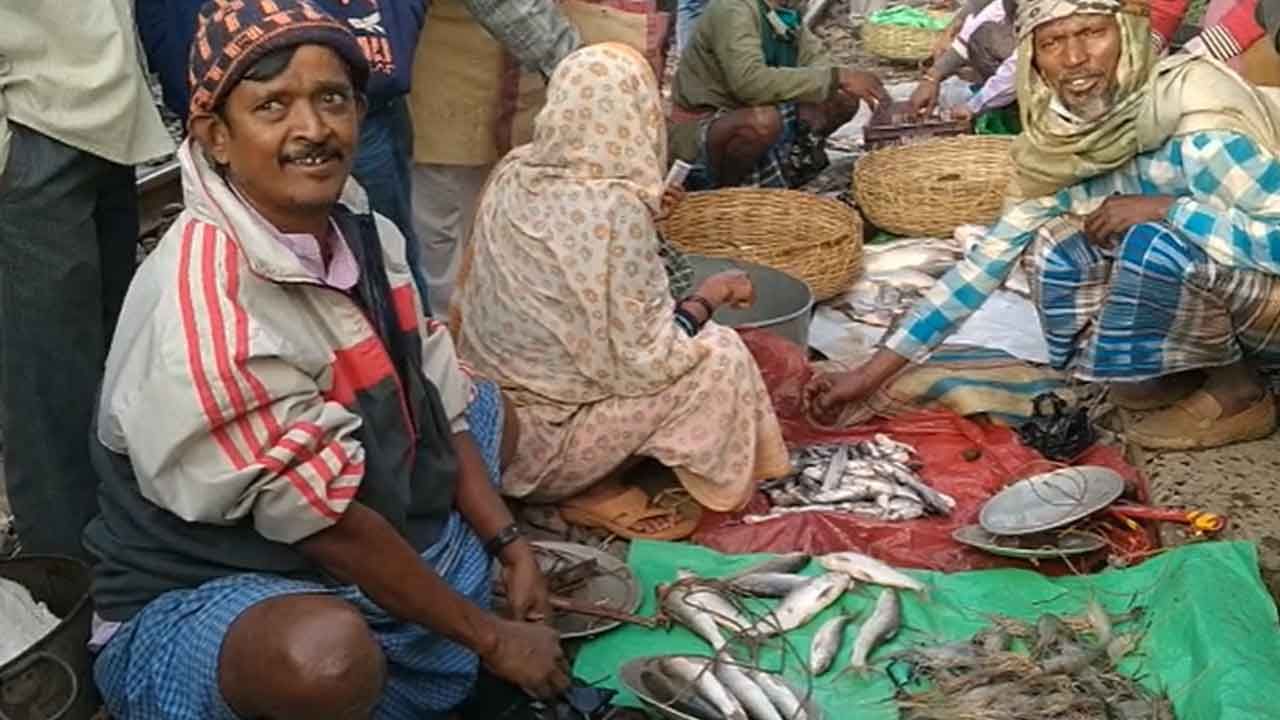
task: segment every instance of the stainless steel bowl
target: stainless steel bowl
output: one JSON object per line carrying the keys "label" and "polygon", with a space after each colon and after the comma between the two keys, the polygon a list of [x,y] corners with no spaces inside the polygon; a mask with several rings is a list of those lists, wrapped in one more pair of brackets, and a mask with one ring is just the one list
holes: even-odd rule
{"label": "stainless steel bowl", "polygon": [[773,333],[807,348],[814,303],[813,294],[806,283],[781,271],[753,263],[690,254],[687,258],[694,270],[694,287],[713,274],[732,269],[741,269],[750,276],[756,291],[756,302],[753,307],[743,310],[725,307],[716,312],[714,320],[723,325],[738,329],[762,329]]}

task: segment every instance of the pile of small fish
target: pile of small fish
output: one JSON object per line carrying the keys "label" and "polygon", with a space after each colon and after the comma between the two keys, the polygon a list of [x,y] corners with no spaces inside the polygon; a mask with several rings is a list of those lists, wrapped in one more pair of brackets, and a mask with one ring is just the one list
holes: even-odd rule
{"label": "pile of small fish", "polygon": [[1139,646],[1138,633],[1116,633],[1112,626],[1134,621],[1141,613],[1112,617],[1096,602],[1090,602],[1084,617],[1066,619],[1044,614],[1034,626],[1008,618],[1001,618],[966,642],[909,649],[891,657],[891,677],[899,662],[910,669],[900,686],[926,680],[930,689],[917,692],[900,691],[898,701],[904,720],[1017,720],[1021,718],[1054,718],[1058,720],[1173,720],[1174,716],[1167,699],[1150,693],[1131,678],[1116,671],[1115,665]]}
{"label": "pile of small fish", "polygon": [[792,459],[795,474],[763,484],[762,489],[773,505],[768,513],[743,517],[743,523],[764,522],[786,514],[811,511],[837,511],[885,521],[899,521],[915,519],[929,513],[949,515],[957,504],[953,498],[927,485],[915,472],[920,465],[914,448],[881,434],[870,440],[847,445],[823,445],[807,447],[793,452]]}
{"label": "pile of small fish", "polygon": [[[926,585],[880,561],[856,552],[841,552],[814,558],[825,573],[814,577],[795,574],[809,563],[809,556],[802,554],[780,555],[748,569],[723,578],[703,578],[685,571],[678,572],[675,582],[658,588],[661,605],[665,613],[706,641],[719,657],[728,643],[724,633],[748,643],[759,643],[806,626],[861,582],[883,587],[873,611],[857,630],[847,668],[860,674],[868,671],[872,652],[898,632],[901,613],[898,590],[925,593]],[[814,636],[809,649],[808,668],[816,678],[833,668],[846,630],[854,618],[846,613],[825,622]],[[737,596],[780,598],[780,602],[760,618],[749,618]],[[714,674],[744,705],[748,704],[734,684],[721,677],[718,663]],[[748,712],[751,718],[772,720],[772,716]],[[712,694],[702,693],[715,704]]]}

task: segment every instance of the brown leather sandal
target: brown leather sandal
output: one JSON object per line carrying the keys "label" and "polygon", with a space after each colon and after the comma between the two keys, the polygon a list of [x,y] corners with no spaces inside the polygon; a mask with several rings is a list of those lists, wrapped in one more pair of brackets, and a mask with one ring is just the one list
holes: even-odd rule
{"label": "brown leather sandal", "polygon": [[[562,504],[560,510],[562,518],[568,523],[585,527],[605,529],[617,536],[629,539],[665,540],[678,540],[687,538],[695,531],[701,516],[701,509],[690,511],[688,505],[665,507],[654,502],[639,488],[628,488],[617,495],[603,500],[584,500],[572,498]],[[662,530],[647,533],[638,529],[639,522],[660,519],[670,519],[670,526]]]}
{"label": "brown leather sandal", "polygon": [[1129,430],[1126,437],[1144,448],[1160,450],[1185,450],[1214,448],[1236,443],[1262,439],[1274,432],[1277,425],[1277,412],[1275,400],[1269,393],[1245,410],[1229,417],[1223,417],[1223,409],[1216,399],[1201,389],[1170,408],[1149,415]]}

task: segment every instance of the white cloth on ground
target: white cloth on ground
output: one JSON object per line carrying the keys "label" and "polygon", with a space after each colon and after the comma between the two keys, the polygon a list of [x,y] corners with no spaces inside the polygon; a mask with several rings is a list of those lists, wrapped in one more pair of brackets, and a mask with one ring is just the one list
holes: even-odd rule
{"label": "white cloth on ground", "polygon": [[0,667],[16,658],[40,640],[59,624],[59,620],[44,604],[35,600],[27,588],[11,580],[0,578]]}

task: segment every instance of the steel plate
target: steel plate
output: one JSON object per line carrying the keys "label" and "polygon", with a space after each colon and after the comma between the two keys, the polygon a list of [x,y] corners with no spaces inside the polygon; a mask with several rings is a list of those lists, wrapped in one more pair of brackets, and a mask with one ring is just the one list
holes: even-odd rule
{"label": "steel plate", "polygon": [[[672,720],[720,720],[720,714],[704,717],[698,714],[693,714],[689,708],[682,709],[673,705],[672,701],[677,699],[660,687],[653,687],[651,681],[647,681],[648,673],[657,672],[658,662],[667,657],[686,657],[691,659],[708,660],[713,659],[705,656],[685,655],[661,655],[639,658],[626,663],[618,670],[618,677],[622,685],[639,699],[642,703],[660,716]],[[822,720],[825,716],[811,698],[804,706],[805,713],[812,720]],[[780,680],[794,691],[802,699],[805,693],[788,679],[778,676]]]}
{"label": "steel plate", "polygon": [[978,525],[968,525],[955,530],[951,536],[957,541],[995,555],[1021,559],[1049,559],[1087,554],[1105,548],[1105,541],[1088,533],[1068,531],[1041,536],[999,536],[991,534]]}
{"label": "steel plate", "polygon": [[[595,560],[600,573],[566,595],[582,603],[606,607],[628,613],[635,613],[641,603],[641,586],[631,569],[620,559],[601,550],[583,544],[551,541],[532,541],[532,545],[538,562],[544,573],[551,573],[566,566],[589,560]],[[617,627],[621,622],[557,611],[552,623],[563,639],[585,638],[597,635]],[[495,605],[501,606],[502,598],[494,597]],[[495,582],[499,575],[495,571]]]}
{"label": "steel plate", "polygon": [[993,497],[983,506],[979,519],[982,528],[995,535],[1024,535],[1043,532],[1067,525],[1103,509],[1121,496],[1125,488],[1125,481],[1119,474],[1108,468],[1093,466],[1081,466],[1062,469],[1030,477],[1009,486]]}

